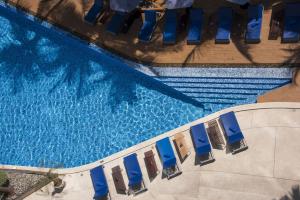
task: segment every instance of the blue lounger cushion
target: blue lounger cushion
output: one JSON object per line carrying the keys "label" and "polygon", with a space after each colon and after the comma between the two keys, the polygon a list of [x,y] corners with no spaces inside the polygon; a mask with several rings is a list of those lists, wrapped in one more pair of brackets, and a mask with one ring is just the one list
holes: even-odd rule
{"label": "blue lounger cushion", "polygon": [[124,158],[124,167],[125,165],[127,175],[129,180],[129,184],[128,184],[131,188],[131,186],[135,186],[141,184],[143,179],[142,177],[142,173],[137,159],[137,154],[135,153]]}
{"label": "blue lounger cushion", "polygon": [[103,8],[103,0],[95,0],[93,5],[86,15],[85,15],[84,19],[86,19],[84,20],[92,24],[93,24],[97,21],[96,20],[101,12]]}
{"label": "blue lounger cushion", "polygon": [[191,133],[192,139],[195,149],[197,156],[200,156],[205,155],[211,152],[211,146],[208,137],[205,127],[203,123],[196,125],[191,127]]}
{"label": "blue lounger cushion", "polygon": [[226,7],[221,7],[218,14],[218,25],[217,34],[215,40],[216,43],[230,43],[230,35],[232,26],[233,14],[232,8]]}
{"label": "blue lounger cushion", "polygon": [[172,44],[176,43],[177,33],[177,28],[178,24],[177,19],[177,10],[175,9],[168,9],[170,10],[166,10],[165,17],[164,29],[163,36],[163,43],[166,44]]}
{"label": "blue lounger cushion", "polygon": [[262,4],[258,4],[260,5],[253,5],[249,6],[248,11],[248,21],[247,26],[246,37],[245,38],[247,43],[259,43],[261,40],[261,36],[262,20],[264,8]]}
{"label": "blue lounger cushion", "polygon": [[224,129],[225,134],[230,145],[240,141],[244,139],[244,137],[241,130],[235,115],[234,112],[230,112],[220,116],[220,120],[222,125]]}
{"label": "blue lounger cushion", "polygon": [[127,17],[129,13],[125,12],[116,11],[109,22],[106,28],[106,31],[114,35],[116,35],[121,32],[122,29],[125,23]]}
{"label": "blue lounger cushion", "polygon": [[156,144],[157,149],[163,164],[163,169],[168,169],[168,168],[176,166],[176,158],[172,147],[170,142],[169,138],[164,138],[164,139],[157,141]]}
{"label": "blue lounger cushion", "polygon": [[139,33],[139,40],[142,41],[147,42],[151,40],[153,32],[154,32],[156,25],[156,19],[157,11],[153,10],[145,10],[144,15],[145,13],[145,20],[141,29]]}
{"label": "blue lounger cushion", "polygon": [[94,195],[94,199],[99,199],[107,196],[109,192],[108,187],[107,181],[105,176],[104,171],[102,166],[100,166],[95,168],[90,171],[90,174],[92,181],[95,193]]}
{"label": "blue lounger cushion", "polygon": [[191,10],[190,8],[189,19],[189,26],[188,30],[187,43],[190,44],[200,44],[201,40],[201,33],[203,21],[203,12],[201,8],[192,8]]}
{"label": "blue lounger cushion", "polygon": [[287,4],[285,9],[284,26],[283,34],[282,39],[283,42],[298,42],[300,39],[300,3],[291,3]]}

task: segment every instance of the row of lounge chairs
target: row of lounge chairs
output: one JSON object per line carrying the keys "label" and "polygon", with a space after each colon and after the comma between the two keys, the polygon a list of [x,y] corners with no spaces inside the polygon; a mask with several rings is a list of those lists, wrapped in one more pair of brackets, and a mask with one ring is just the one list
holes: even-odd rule
{"label": "row of lounge chairs", "polygon": [[[300,3],[287,3],[285,9],[284,28],[282,36],[282,42],[296,42],[300,40]],[[261,40],[261,35],[262,21],[264,8],[262,4],[248,6],[248,19],[245,37],[245,42],[250,43],[259,43]],[[233,24],[234,16],[234,12],[232,8],[228,7],[223,7],[219,9],[218,16],[218,24],[217,33],[215,39],[216,43],[226,44],[230,42],[231,29]],[[137,9],[129,13],[125,12],[115,11],[114,14],[106,27],[106,31],[112,34],[116,35],[121,32],[126,33],[135,19],[139,17],[140,13]],[[201,41],[201,35],[203,24],[203,10],[200,8],[190,8],[188,9],[189,20],[188,25],[187,44],[199,44]],[[176,43],[177,35],[179,26],[178,25],[178,9],[170,9],[165,11],[165,19],[163,35],[163,44],[172,44]],[[143,24],[139,32],[138,37],[140,41],[145,42],[151,41],[152,36],[157,25],[158,18],[157,20],[158,11],[154,10],[145,10],[144,12],[145,16]],[[94,24],[103,10],[103,0],[95,0],[94,4],[86,15],[85,20],[90,23]]]}
{"label": "row of lounge chairs", "polygon": [[[127,189],[122,175],[120,166],[112,167],[112,175],[116,190],[119,193],[136,195],[147,190],[139,163],[137,158],[137,154],[134,153],[123,158],[123,161],[129,182],[128,185],[128,191]],[[230,112],[220,116],[220,122],[222,125],[227,142],[233,154],[248,148],[244,140],[244,137],[238,123],[234,112]],[[162,163],[162,174],[169,179],[174,177],[182,173],[179,166],[169,138],[167,137],[156,142],[156,148]],[[212,153],[212,149],[206,129],[203,123],[191,127],[190,132],[196,154],[201,160],[200,165],[207,164],[215,160]],[[94,199],[110,199],[109,187],[104,173],[103,166],[98,166],[90,171],[92,181],[95,192]],[[154,154],[152,150],[145,152],[145,157],[144,159],[149,177],[152,178],[156,177],[159,172],[154,158]],[[180,134],[174,137],[175,146],[179,154],[180,158],[186,157],[189,153],[183,134]]]}

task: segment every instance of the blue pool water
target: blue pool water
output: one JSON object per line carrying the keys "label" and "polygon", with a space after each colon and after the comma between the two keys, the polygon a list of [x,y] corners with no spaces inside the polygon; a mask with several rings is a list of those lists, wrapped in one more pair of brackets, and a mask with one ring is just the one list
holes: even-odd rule
{"label": "blue pool water", "polygon": [[203,116],[203,110],[200,104],[192,100],[130,68],[121,61],[102,53],[95,52],[77,41],[46,29],[37,24],[31,22],[23,17],[7,11],[0,7],[0,111],[0,163],[31,166],[64,167],[71,167],[89,163],[107,156],[162,133]]}
{"label": "blue pool water", "polygon": [[[48,29],[0,6],[0,153],[0,164],[6,164],[45,167],[73,167],[89,163],[107,156],[198,118],[214,110],[205,108],[205,103],[187,96],[131,68],[123,61],[102,52],[97,52],[77,40]],[[216,104],[223,108],[229,104]]]}

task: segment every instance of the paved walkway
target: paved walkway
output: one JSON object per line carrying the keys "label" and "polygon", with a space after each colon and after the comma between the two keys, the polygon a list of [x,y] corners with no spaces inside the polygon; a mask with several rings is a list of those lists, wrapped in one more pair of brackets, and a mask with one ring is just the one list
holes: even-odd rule
{"label": "paved walkway", "polygon": [[[300,183],[300,161],[299,157],[300,151],[300,109],[263,109],[243,111],[236,113],[241,127],[248,145],[249,149],[243,152],[233,155],[223,150],[214,149],[215,162],[201,167],[194,164],[195,160],[195,155],[188,131],[184,131],[186,139],[190,147],[191,154],[180,166],[183,171],[183,174],[170,180],[162,179],[160,173],[151,183],[148,178],[143,159],[143,153],[150,148],[155,147],[152,145],[137,151],[139,160],[147,187],[148,191],[133,198],[129,196],[117,194],[115,190],[111,176],[111,166],[120,165],[123,169],[124,182],[128,182],[123,164],[121,158],[105,164],[105,173],[109,183],[109,188],[113,199],[122,200],[130,199],[143,200],[178,200],[182,199],[189,200],[204,199],[202,200],[229,199],[227,200],[279,199],[291,192],[293,188],[299,187]],[[69,174],[64,177],[67,185],[62,193],[51,196],[53,185],[48,186],[28,197],[27,200],[39,200],[62,199],[66,200],[83,199],[92,199],[93,195],[93,188],[88,170],[80,173]],[[158,165],[161,171],[161,164],[154,148],[155,156]]]}
{"label": "paved walkway", "polygon": [[261,103],[268,102],[300,102],[300,69],[296,69],[298,70],[295,70],[292,83],[287,85],[271,91],[258,97],[257,102]]}
{"label": "paved walkway", "polygon": [[203,41],[200,46],[186,45],[186,32],[182,31],[179,35],[177,45],[162,45],[162,38],[163,20],[160,20],[152,41],[148,44],[138,42],[137,35],[143,20],[137,20],[127,34],[121,34],[116,37],[105,32],[105,25],[99,23],[93,27],[83,21],[84,13],[89,10],[92,4],[93,0],[81,1],[83,0],[53,0],[49,1],[33,0],[7,0],[10,2],[28,10],[34,14],[46,19],[84,38],[133,60],[140,61],[157,65],[182,65],[217,64],[234,64],[238,65],[245,64],[268,64],[291,63],[300,63],[300,43],[296,44],[281,44],[280,39],[276,40],[268,40],[269,27],[271,15],[271,4],[280,0],[270,0],[265,6],[266,10],[263,17],[262,36],[262,41],[260,44],[248,45],[244,43],[244,37],[245,23],[247,20],[247,16],[246,12],[239,9],[238,6],[234,8],[238,14],[235,18],[234,27],[232,33],[233,41],[228,45],[216,45],[214,42],[214,37],[216,30],[216,12],[220,6],[232,6],[224,0],[217,0],[213,3],[209,0],[201,0],[196,1],[196,6],[204,9],[205,13],[205,22],[203,34]]}

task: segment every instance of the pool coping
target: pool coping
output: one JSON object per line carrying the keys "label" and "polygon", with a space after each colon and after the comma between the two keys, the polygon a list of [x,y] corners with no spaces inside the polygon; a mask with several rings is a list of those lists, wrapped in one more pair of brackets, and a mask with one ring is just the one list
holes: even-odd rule
{"label": "pool coping", "polygon": [[199,123],[205,123],[211,120],[218,118],[222,114],[232,111],[237,112],[241,112],[254,110],[269,109],[300,109],[300,103],[292,102],[294,103],[288,102],[273,102],[271,103],[263,103],[249,104],[243,105],[227,108],[191,122],[172,130],[152,138],[143,142],[121,151],[104,158],[88,164],[80,166],[69,168],[65,168],[57,169],[53,168],[33,167],[24,166],[6,165],[0,165],[0,170],[20,172],[27,173],[35,173],[42,174],[53,173],[61,175],[77,173],[87,171],[100,165],[108,163],[126,156],[141,149],[154,145],[156,141],[166,137],[173,137],[176,133],[185,131],[189,130],[190,127]]}

